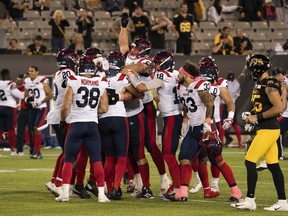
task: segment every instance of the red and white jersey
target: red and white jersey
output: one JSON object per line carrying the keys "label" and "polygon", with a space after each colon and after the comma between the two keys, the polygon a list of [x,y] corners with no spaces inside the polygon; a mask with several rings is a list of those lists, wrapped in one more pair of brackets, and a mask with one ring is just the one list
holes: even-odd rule
{"label": "red and white jersey", "polygon": [[15,98],[19,98],[20,99],[24,98],[24,92],[22,92],[16,87],[16,83],[12,81],[8,80],[2,81],[4,80],[0,80],[0,106],[5,106],[15,108],[17,104]]}
{"label": "red and white jersey", "polygon": [[[53,78],[53,109],[51,109],[47,115],[47,120],[48,124],[60,124],[61,107],[63,103],[65,91],[66,91],[68,76],[72,75],[76,75],[75,74],[72,70],[68,68],[63,68],[65,69],[60,69],[60,70],[56,72]],[[67,122],[70,122],[68,121],[70,120],[66,119]]]}
{"label": "red and white jersey", "polygon": [[[282,116],[287,118],[288,116],[288,101],[287,103],[287,108],[285,110],[282,114]],[[283,78],[282,83],[286,83],[284,84],[288,85],[288,75],[285,75]]]}
{"label": "red and white jersey", "polygon": [[214,108],[213,117],[217,123],[218,122],[221,120],[220,117],[220,102],[221,104],[220,90],[217,85],[213,84],[210,84],[210,86],[209,93],[214,96]]}
{"label": "red and white jersey", "polygon": [[47,104],[45,103],[40,103],[46,98],[46,94],[44,90],[44,84],[49,84],[49,79],[43,76],[39,76],[32,80],[30,79],[32,78],[27,78],[24,80],[24,84],[25,88],[28,92],[30,95],[34,95],[36,100],[35,102],[40,105],[35,108],[42,108],[47,107]]}
{"label": "red and white jersey", "polygon": [[217,83],[216,84],[217,88],[218,86],[219,92],[219,96],[216,97],[214,101],[214,116],[215,122],[217,122],[221,121],[220,114],[221,97],[220,96],[220,88],[224,88],[228,89],[228,82],[227,80],[223,78],[219,78]]}
{"label": "red and white jersey", "polygon": [[159,79],[163,80],[164,85],[157,89],[157,92],[159,96],[159,99],[158,108],[162,116],[164,117],[181,114],[180,113],[180,103],[177,91],[178,80],[178,76],[179,72],[176,69],[172,72],[162,71],[158,71],[155,73],[155,77]]}
{"label": "red and white jersey", "polygon": [[[124,74],[119,73],[115,76],[110,78],[107,78],[107,88],[115,89],[116,94],[117,93],[121,93],[122,88],[129,84],[130,83],[127,76]],[[107,113],[99,114],[99,119],[107,117],[115,116],[120,117],[126,117],[126,110],[123,101],[119,101],[114,105],[109,105],[109,109]]]}
{"label": "red and white jersey", "polygon": [[191,126],[198,126],[204,123],[206,116],[206,107],[202,101],[198,93],[198,91],[207,90],[209,91],[210,87],[210,83],[208,81],[201,79],[197,79],[192,83],[190,84],[188,88],[187,88],[183,85],[179,85],[178,87],[178,91],[180,98],[181,101],[183,105],[186,109],[187,111],[187,115],[189,119],[188,124]]}
{"label": "red and white jersey", "polygon": [[101,80],[103,78],[99,77],[88,78],[81,76],[72,76],[74,75],[68,77],[67,83],[67,87],[71,87],[73,91],[73,97],[69,115],[69,123],[80,122],[94,122],[98,123],[98,106],[102,95],[105,90],[106,86]]}

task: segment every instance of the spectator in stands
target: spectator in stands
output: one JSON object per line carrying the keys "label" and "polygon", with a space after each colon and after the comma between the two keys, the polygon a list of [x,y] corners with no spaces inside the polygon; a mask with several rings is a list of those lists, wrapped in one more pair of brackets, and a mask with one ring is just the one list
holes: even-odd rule
{"label": "spectator in stands", "polygon": [[253,49],[253,46],[249,38],[245,36],[244,35],[243,29],[238,27],[237,29],[236,27],[236,36],[234,37],[233,38],[235,48],[240,45],[240,43],[241,39],[243,43],[243,39],[245,41],[247,41],[247,45],[245,49],[245,51],[248,50],[248,51]]}
{"label": "spectator in stands", "polygon": [[70,26],[69,22],[65,19],[63,12],[60,10],[56,10],[53,15],[53,18],[47,23],[52,26],[51,32],[52,38],[51,42],[52,46],[52,52],[55,53],[64,48],[65,44],[66,37],[65,32],[65,26]]}
{"label": "spectator in stands", "polygon": [[89,15],[88,11],[85,9],[80,9],[81,14],[78,18],[77,17],[76,24],[78,27],[78,28],[77,32],[82,34],[84,41],[84,43],[85,49],[91,47],[92,42],[92,38],[91,34],[94,26],[94,21],[93,17]]}
{"label": "spectator in stands", "polygon": [[27,48],[27,50],[26,54],[29,55],[43,55],[47,54],[47,50],[46,46],[43,45],[43,39],[41,35],[37,35],[34,40],[34,43],[29,45]]}
{"label": "spectator in stands", "polygon": [[84,0],[64,0],[64,10],[69,11],[74,11],[76,15],[77,14],[79,13],[81,8],[84,9],[82,8],[87,8],[86,1]]}
{"label": "spectator in stands", "polygon": [[106,0],[106,10],[110,12],[111,15],[113,11],[121,11],[123,7],[123,1],[121,0]]}
{"label": "spectator in stands", "polygon": [[244,21],[248,22],[253,21],[259,21],[261,20],[262,12],[261,14],[262,8],[262,0],[239,0],[239,6],[241,6],[240,13],[240,21]]}
{"label": "spectator in stands", "polygon": [[276,8],[276,7],[272,5],[272,0],[265,0],[265,4],[262,11],[262,19],[266,20],[267,21],[277,21],[278,19]]}
{"label": "spectator in stands", "polygon": [[8,3],[7,6],[1,1],[0,2],[0,19],[6,19],[7,18],[9,14],[7,9]]}
{"label": "spectator in stands", "polygon": [[230,34],[231,29],[227,26],[224,26],[221,33],[220,33],[215,36],[213,49],[212,50],[213,54],[222,55],[230,55],[235,53],[233,53],[234,47],[234,43],[233,38]]}
{"label": "spectator in stands", "polygon": [[[119,35],[121,27],[121,16],[117,18],[116,18],[114,22],[112,22],[109,26],[109,30],[114,33],[117,38],[119,37]],[[127,27],[127,29],[129,33],[129,39],[128,37],[129,44],[132,43],[131,31],[132,32],[136,31],[135,30],[134,24],[132,20],[130,19],[129,19]],[[129,15],[129,9],[128,7],[125,7],[122,9],[122,13],[128,13]]]}
{"label": "spectator in stands", "polygon": [[8,8],[9,14],[12,19],[17,22],[26,19],[23,17],[23,13],[29,9],[30,5],[29,1],[11,0],[9,5]]}
{"label": "spectator in stands", "polygon": [[131,18],[133,22],[135,27],[135,31],[133,32],[132,33],[132,37],[134,41],[137,38],[147,38],[147,33],[151,26],[149,19],[146,15],[143,14],[143,11],[141,6],[137,5],[135,9],[135,15],[131,17]]}
{"label": "spectator in stands", "polygon": [[132,17],[132,14],[135,10],[137,6],[141,6],[139,7],[143,8],[143,4],[144,0],[125,0],[124,4],[124,8],[125,7],[129,8],[129,16]]}
{"label": "spectator in stands", "polygon": [[[206,14],[206,8],[203,1],[201,0],[199,0],[194,3],[195,17],[195,21],[199,23],[201,21],[205,21],[207,19]],[[188,8],[188,11],[190,14],[189,10]],[[189,9],[189,4],[188,7]]]}
{"label": "spectator in stands", "polygon": [[4,21],[5,21],[4,19],[0,19],[0,49],[5,49],[7,48],[6,41],[6,37],[7,39],[6,33],[10,33],[12,34],[14,30],[14,26],[12,22],[10,20],[10,25],[8,27],[4,25]]}
{"label": "spectator in stands", "polygon": [[13,50],[18,50],[18,40],[15,38],[14,38],[9,41],[9,45],[8,49]]}
{"label": "spectator in stands", "polygon": [[92,12],[94,16],[94,12],[100,9],[101,9],[101,0],[87,0],[86,3],[86,8],[87,10]]}
{"label": "spectator in stands", "polygon": [[177,32],[176,35],[177,40],[176,45],[176,52],[179,53],[184,53],[184,55],[190,55],[191,53],[192,39],[192,32],[197,41],[197,37],[196,32],[194,28],[194,17],[190,14],[188,12],[188,8],[187,4],[183,2],[180,7],[180,12],[175,15],[173,19],[173,23]]}
{"label": "spectator in stands", "polygon": [[223,0],[214,0],[214,2],[212,6],[208,9],[208,21],[214,22],[217,26],[218,21],[219,22],[224,20],[221,18],[221,14],[223,13],[227,13],[232,12],[238,9],[239,7],[238,5],[234,5],[228,6],[223,5]]}
{"label": "spectator in stands", "polygon": [[73,38],[72,42],[69,46],[68,49],[72,50],[79,56],[80,56],[84,53],[85,49],[84,45],[84,41],[83,37],[81,33],[76,33],[74,37]]}
{"label": "spectator in stands", "polygon": [[173,24],[170,19],[165,16],[167,15],[158,15],[153,19],[154,21],[148,34],[149,35],[149,39],[152,44],[152,51],[155,55],[158,51],[165,50],[165,32],[169,32],[167,31],[170,30],[174,29],[175,32],[175,28],[173,28]]}
{"label": "spectator in stands", "polygon": [[194,16],[195,18],[196,16],[195,7],[195,3],[199,2],[197,1],[199,0],[184,0],[183,2],[187,4],[188,8],[188,13]]}
{"label": "spectator in stands", "polygon": [[40,12],[41,14],[41,11],[45,11],[50,10],[50,0],[33,0],[33,10],[36,10]]}
{"label": "spectator in stands", "polygon": [[250,55],[252,53],[250,49],[246,48],[248,47],[248,41],[243,38],[241,39],[240,40],[240,41],[235,47],[234,51],[235,55]]}

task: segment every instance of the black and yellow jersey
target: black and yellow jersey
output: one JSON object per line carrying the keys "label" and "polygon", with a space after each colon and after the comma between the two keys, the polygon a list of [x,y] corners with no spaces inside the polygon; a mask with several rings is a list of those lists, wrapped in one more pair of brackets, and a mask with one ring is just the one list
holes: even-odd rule
{"label": "black and yellow jersey", "polygon": [[173,23],[175,27],[175,28],[179,33],[180,38],[191,38],[191,31],[193,27],[194,22],[194,18],[193,15],[189,14],[185,17],[184,17],[179,13],[180,14],[176,14],[173,19]]}
{"label": "black and yellow jersey", "polygon": [[[268,87],[276,88],[279,92],[280,96],[281,94],[281,84],[276,78],[269,76],[260,81],[257,81],[253,89],[251,101],[253,105],[253,109],[251,113],[256,114],[264,112],[268,110],[273,106],[270,101],[267,94],[265,93],[265,89]],[[258,127],[261,129],[278,129],[279,125],[277,120],[277,116],[274,116],[274,117],[258,120]]]}

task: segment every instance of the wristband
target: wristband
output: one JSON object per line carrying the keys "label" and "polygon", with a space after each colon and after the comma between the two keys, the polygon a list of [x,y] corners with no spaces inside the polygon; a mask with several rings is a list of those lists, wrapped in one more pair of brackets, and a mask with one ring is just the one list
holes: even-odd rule
{"label": "wristband", "polygon": [[128,74],[129,80],[130,78],[131,84],[136,88],[139,84],[140,86],[141,82],[138,77],[137,77],[133,74],[130,72],[127,74],[131,73],[133,75],[129,76]]}
{"label": "wristband", "polygon": [[123,101],[124,97],[124,94],[122,93],[117,94],[119,95],[119,101]]}
{"label": "wristband", "polygon": [[232,111],[229,111],[228,116],[228,118],[233,119],[234,118],[234,114],[236,114]]}
{"label": "wristband", "polygon": [[264,119],[263,113],[259,113],[256,115],[258,120],[260,120]]}

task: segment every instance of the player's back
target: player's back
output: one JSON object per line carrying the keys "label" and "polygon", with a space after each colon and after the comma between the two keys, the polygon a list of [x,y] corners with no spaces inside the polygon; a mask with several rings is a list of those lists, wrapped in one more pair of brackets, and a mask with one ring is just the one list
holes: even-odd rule
{"label": "player's back", "polygon": [[171,74],[171,72],[163,71],[157,71],[155,74],[156,78],[163,80],[164,84],[165,85],[157,89],[157,93],[159,94],[160,98],[158,105],[159,110],[164,117],[167,116],[176,115],[180,114],[180,103],[177,92],[178,71],[174,70]]}
{"label": "player's back", "polygon": [[67,86],[71,87],[73,91],[73,101],[70,110],[70,123],[77,122],[94,122],[98,123],[98,106],[100,101],[100,97],[101,97],[105,89],[105,87],[101,81],[102,78],[100,77],[87,78],[82,76],[72,76],[74,75],[68,77]]}
{"label": "player's back", "polygon": [[16,88],[16,84],[13,82],[9,80],[5,80],[5,81],[0,80],[0,106],[6,106],[15,108],[16,106],[16,101],[14,97],[13,96],[11,91]]}
{"label": "player's back", "polygon": [[75,74],[72,70],[68,68],[63,68],[65,69],[61,69],[55,73],[53,80],[53,98],[54,106],[56,107],[60,107],[63,103],[64,96],[67,85],[67,81],[68,77]]}

